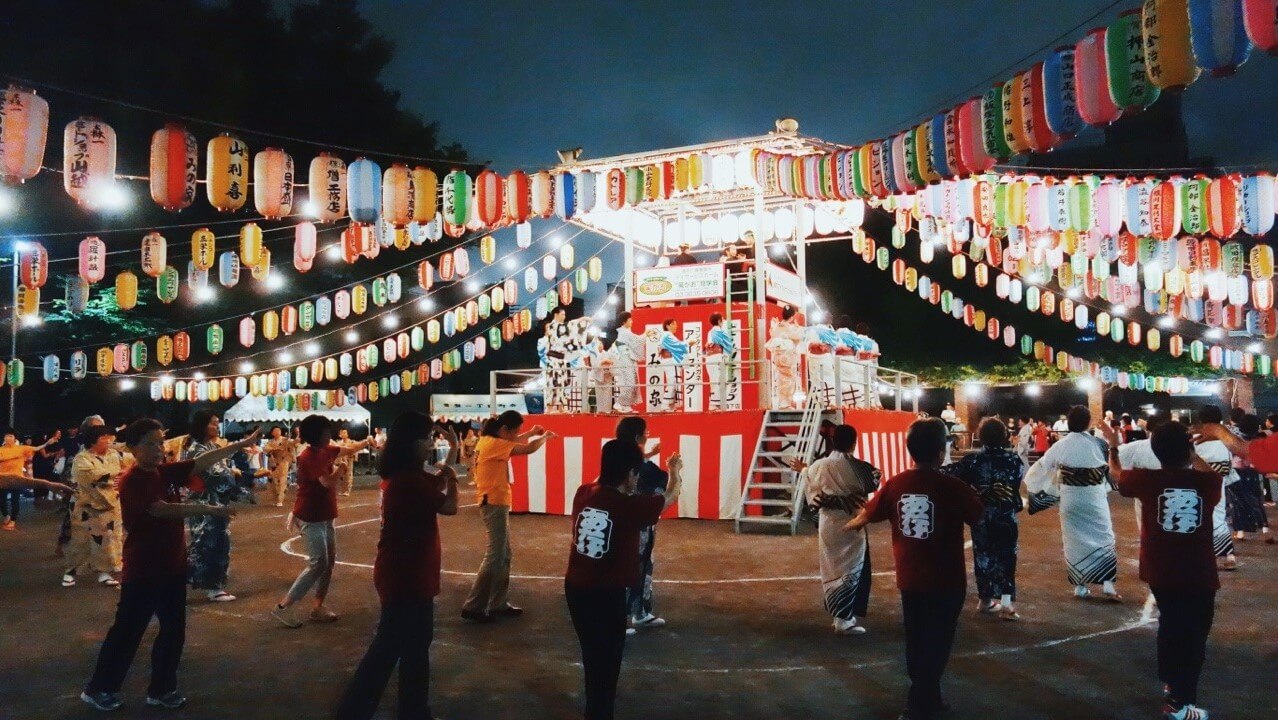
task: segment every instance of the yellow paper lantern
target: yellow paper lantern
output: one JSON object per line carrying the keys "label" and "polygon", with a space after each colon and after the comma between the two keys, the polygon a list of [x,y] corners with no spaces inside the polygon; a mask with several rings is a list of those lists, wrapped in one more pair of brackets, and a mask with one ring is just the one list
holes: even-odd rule
{"label": "yellow paper lantern", "polygon": [[438,210],[438,177],[434,171],[429,168],[417,167],[412,170],[412,187],[414,196],[412,220],[420,224],[424,224],[433,220]]}
{"label": "yellow paper lantern", "polygon": [[1142,38],[1144,43],[1145,69],[1150,83],[1163,90],[1172,90],[1186,87],[1196,80],[1200,71],[1193,55],[1191,39],[1188,0],[1145,0],[1142,11]]}
{"label": "yellow paper lantern", "polygon": [[395,228],[402,228],[413,220],[415,196],[410,168],[405,165],[397,163],[387,168],[383,173],[381,198],[382,202],[381,212],[383,221]]}
{"label": "yellow paper lantern", "polygon": [[250,222],[241,227],[240,234],[240,258],[243,265],[252,268],[260,262],[263,252],[263,237],[261,228],[255,223]]}
{"label": "yellow paper lantern", "polygon": [[191,239],[192,262],[197,270],[210,270],[216,262],[216,239],[213,233],[207,228],[201,228],[193,233]]}
{"label": "yellow paper lantern", "polygon": [[269,279],[272,266],[271,263],[271,254],[269,248],[262,248],[260,256],[257,263],[250,268],[251,275],[254,280],[260,282],[264,282]]}
{"label": "yellow paper lantern", "polygon": [[210,204],[219,211],[225,212],[238,210],[244,206],[248,196],[249,162],[249,151],[247,146],[241,139],[229,134],[223,134],[209,141],[206,156],[206,190]]}
{"label": "yellow paper lantern", "polygon": [[127,311],[132,309],[136,306],[138,297],[138,277],[130,271],[126,270],[117,275],[115,284],[116,296],[116,302],[119,309]]}
{"label": "yellow paper lantern", "polygon": [[311,160],[308,175],[308,190],[311,209],[318,222],[333,222],[345,217],[347,210],[347,195],[346,166],[344,160],[322,152]]}
{"label": "yellow paper lantern", "polygon": [[364,314],[367,310],[369,298],[369,293],[367,287],[362,284],[358,284],[351,290],[351,306],[354,313],[358,315]]}
{"label": "yellow paper lantern", "polygon": [[278,337],[280,329],[280,320],[279,313],[274,310],[269,310],[263,313],[261,322],[262,334],[265,339],[269,341],[276,339]]}

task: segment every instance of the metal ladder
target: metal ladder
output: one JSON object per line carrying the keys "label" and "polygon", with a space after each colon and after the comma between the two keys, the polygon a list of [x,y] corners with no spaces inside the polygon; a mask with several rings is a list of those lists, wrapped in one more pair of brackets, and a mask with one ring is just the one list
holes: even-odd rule
{"label": "metal ladder", "polygon": [[[798,458],[809,464],[817,450],[820,423],[823,413],[813,393],[809,392],[807,401],[803,410],[770,410],[766,413],[734,519],[735,531],[741,533],[743,525],[788,525],[791,535],[796,535],[804,504],[804,492],[798,474],[786,464],[787,459]],[[758,514],[750,514],[753,508]]]}
{"label": "metal ladder", "polygon": [[[749,373],[749,380],[758,380],[759,363],[750,361],[761,359],[756,356],[755,339],[757,335],[755,309],[752,302],[754,282],[753,273],[742,273],[728,276],[726,280],[724,302],[725,308],[724,319],[731,324],[732,328],[740,330],[740,357],[743,362],[742,370]],[[735,290],[733,286],[741,282],[746,287]],[[744,306],[744,311],[738,305]]]}

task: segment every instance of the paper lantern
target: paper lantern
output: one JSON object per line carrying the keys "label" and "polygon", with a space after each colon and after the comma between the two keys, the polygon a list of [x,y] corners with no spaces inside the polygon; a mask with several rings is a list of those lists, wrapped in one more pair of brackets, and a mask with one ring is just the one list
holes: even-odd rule
{"label": "paper lantern", "polygon": [[197,139],[180,124],[168,123],[153,134],[150,151],[150,188],[152,199],[165,210],[176,211],[190,206],[194,200],[198,175],[198,159],[199,149]]}
{"label": "paper lantern", "polygon": [[292,209],[294,188],[294,164],[292,156],[280,149],[268,148],[256,154],[254,162],[254,200],[257,211],[268,219],[276,219],[290,214]]}
{"label": "paper lantern", "polygon": [[233,287],[238,283],[240,271],[240,263],[239,256],[233,252],[228,251],[220,254],[218,263],[219,267],[218,275],[220,284],[225,287]]}
{"label": "paper lantern", "polygon": [[1023,116],[1026,106],[1022,99],[1023,84],[1021,79],[1023,75],[1017,74],[1003,83],[1002,98],[1004,111],[1003,115],[1005,140],[1014,153],[1026,152],[1031,149],[1031,138],[1026,134]]}
{"label": "paper lantern", "polygon": [[239,258],[243,265],[250,267],[257,265],[262,258],[263,248],[262,229],[255,223],[250,222],[241,227],[239,235]]}
{"label": "paper lantern", "polygon": [[263,248],[261,251],[261,255],[257,263],[250,268],[250,272],[253,279],[260,282],[264,282],[269,278],[271,267],[271,254],[269,249]]}
{"label": "paper lantern", "polygon": [[[349,310],[353,312],[357,315],[363,315],[367,310],[369,298],[368,288],[361,284],[357,284],[351,290],[349,294]],[[343,319],[345,319],[342,315],[338,315]]]}
{"label": "paper lantern", "polygon": [[280,329],[280,317],[278,312],[274,310],[269,310],[263,313],[261,323],[262,335],[268,341],[273,341],[278,337]]}
{"label": "paper lantern", "polygon": [[1273,228],[1275,220],[1275,202],[1278,197],[1275,192],[1275,182],[1273,176],[1266,174],[1244,177],[1241,182],[1241,222],[1243,231],[1252,236],[1261,236],[1266,234]]}
{"label": "paper lantern", "polygon": [[293,265],[300,272],[307,272],[312,266],[317,250],[317,232],[315,226],[309,222],[302,222],[295,226],[294,238]]}
{"label": "paper lantern", "polygon": [[1190,24],[1187,0],[1145,0],[1142,10],[1142,30],[1147,76],[1153,86],[1166,90],[1180,90],[1194,82],[1200,71],[1193,56],[1190,32]]}
{"label": "paper lantern", "polygon": [[246,348],[252,347],[256,339],[256,332],[257,328],[256,323],[252,317],[243,317],[239,323],[239,341],[242,346]]}
{"label": "paper lantern", "polygon": [[370,224],[375,222],[381,209],[382,172],[378,164],[366,158],[361,157],[350,164],[347,170],[347,192],[348,214],[353,222],[359,224]]}
{"label": "paper lantern", "polygon": [[1109,86],[1109,77],[1106,65],[1105,50],[1107,42],[1107,29],[1102,27],[1090,31],[1075,45],[1075,78],[1079,115],[1086,124],[1099,127],[1110,124],[1121,116],[1121,109],[1114,103]]}
{"label": "paper lantern", "polygon": [[141,266],[144,273],[150,277],[155,278],[159,276],[167,266],[167,240],[157,232],[151,231],[142,238],[141,253]]}
{"label": "paper lantern", "polygon": [[22,285],[33,289],[42,287],[48,279],[48,252],[40,243],[32,243],[27,249],[20,251],[20,263],[19,277]]}
{"label": "paper lantern", "polygon": [[[222,328],[219,324],[211,324],[206,331],[206,349],[209,354],[216,355],[220,354],[224,346],[224,332]],[[189,348],[189,340],[187,344]]]}
{"label": "paper lantern", "polygon": [[310,211],[318,222],[335,222],[347,214],[347,172],[344,160],[321,151],[310,163],[308,174]]}
{"label": "paper lantern", "polygon": [[[578,214],[577,178],[570,171],[554,175],[553,186],[553,213],[562,220],[570,220]],[[670,175],[668,183],[663,184],[665,198],[669,197],[669,193],[673,180],[673,163],[665,163],[663,167],[669,170]]]}
{"label": "paper lantern", "polygon": [[67,312],[73,315],[77,315],[86,309],[89,298],[89,284],[79,276],[66,278],[65,291],[65,304]]}
{"label": "paper lantern", "polygon": [[1146,73],[1146,59],[1142,36],[1142,17],[1140,9],[1132,9],[1124,12],[1109,25],[1106,36],[1105,59],[1108,75],[1108,83],[1111,100],[1124,113],[1133,113],[1144,109],[1157,100],[1160,92],[1159,87],[1151,83]]}
{"label": "paper lantern", "polygon": [[1278,4],[1271,0],[1242,0],[1241,5],[1245,30],[1250,40],[1256,48],[1271,55],[1278,56]]}
{"label": "paper lantern", "polygon": [[180,285],[180,277],[177,269],[171,266],[166,266],[159,274],[155,276],[157,298],[163,303],[167,304],[172,302],[177,298]]}
{"label": "paper lantern", "polygon": [[469,203],[473,188],[472,180],[465,172],[455,169],[448,173],[443,180],[443,190],[442,211],[445,222],[457,226],[465,226],[470,216],[470,210]]}
{"label": "paper lantern", "polygon": [[1004,131],[1005,119],[1004,112],[1003,85],[995,85],[983,95],[981,100],[982,138],[985,153],[996,161],[1004,160],[1012,154],[1012,148],[1008,145]]}
{"label": "paper lantern", "polygon": [[78,263],[78,274],[85,282],[92,284],[100,281],[105,277],[107,249],[104,242],[96,236],[90,236],[79,242]]}
{"label": "paper lantern", "polygon": [[1233,74],[1249,57],[1252,45],[1246,33],[1241,0],[1188,0],[1191,43],[1195,60],[1200,67],[1218,77]]}
{"label": "paper lantern", "polygon": [[1047,124],[1053,133],[1064,139],[1072,138],[1082,126],[1082,121],[1078,114],[1075,78],[1075,48],[1071,46],[1057,47],[1044,61],[1042,70],[1044,103]]}
{"label": "paper lantern", "polygon": [[131,310],[136,306],[138,297],[138,277],[130,271],[126,270],[117,275],[115,280],[116,300],[117,307],[121,310]]}
{"label": "paper lantern", "polygon": [[247,145],[237,137],[223,133],[208,142],[206,156],[206,191],[210,204],[219,211],[225,212],[238,210],[245,204],[248,194],[249,170],[249,153]]}
{"label": "paper lantern", "polygon": [[452,260],[453,270],[458,277],[464,277],[468,275],[470,271],[469,254],[467,249],[459,247],[452,252]]}
{"label": "paper lantern", "polygon": [[1211,180],[1207,189],[1205,204],[1208,228],[1213,235],[1220,238],[1228,238],[1238,233],[1242,224],[1240,191],[1237,178],[1230,176],[1223,176]]}
{"label": "paper lantern", "polygon": [[0,179],[8,183],[22,183],[38,174],[43,164],[48,128],[48,102],[33,92],[10,84],[0,99]]}
{"label": "paper lantern", "polygon": [[88,117],[82,117],[67,124],[64,131],[63,170],[63,182],[65,191],[82,207],[96,207],[101,203],[103,193],[114,187],[116,166],[116,133],[107,123]]}
{"label": "paper lantern", "polygon": [[397,163],[386,169],[382,177],[381,204],[381,219],[392,228],[406,227],[414,218],[414,208],[415,198],[411,170],[405,165]]}
{"label": "paper lantern", "polygon": [[543,170],[535,173],[530,176],[529,186],[530,190],[530,207],[532,215],[547,218],[553,213],[554,208],[555,178],[547,171]]}
{"label": "paper lantern", "polygon": [[1180,183],[1180,203],[1182,218],[1182,227],[1184,232],[1195,235],[1205,234],[1209,228],[1206,207],[1207,197],[1209,193],[1210,182],[1205,176],[1198,176]]}
{"label": "paper lantern", "polygon": [[476,177],[475,184],[476,206],[475,210],[480,221],[487,227],[493,227],[499,224],[505,215],[504,199],[505,191],[504,182],[501,176],[492,170],[485,170]]}

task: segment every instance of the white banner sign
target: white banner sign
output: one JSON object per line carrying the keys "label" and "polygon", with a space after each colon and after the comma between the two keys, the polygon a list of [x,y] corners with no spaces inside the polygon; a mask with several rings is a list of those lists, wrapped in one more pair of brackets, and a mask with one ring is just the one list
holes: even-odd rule
{"label": "white banner sign", "polygon": [[770,263],[765,263],[765,297],[802,308],[804,299],[804,290],[799,276]]}
{"label": "white banner sign", "polygon": [[721,262],[689,265],[638,269],[634,274],[635,304],[644,304],[699,299],[724,298],[725,293],[724,266]]}

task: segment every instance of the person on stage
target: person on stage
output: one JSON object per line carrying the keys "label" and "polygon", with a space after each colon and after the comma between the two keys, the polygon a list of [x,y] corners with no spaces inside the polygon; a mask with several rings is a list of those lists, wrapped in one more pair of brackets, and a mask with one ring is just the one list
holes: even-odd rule
{"label": "person on stage", "polygon": [[583,359],[589,374],[589,388],[593,390],[595,399],[594,412],[600,413],[607,412],[613,408],[615,389],[613,384],[612,369],[614,362],[612,352],[604,347],[603,341],[596,336],[588,340],[583,349]]}
{"label": "person on stage", "polygon": [[1070,433],[1049,448],[1028,470],[1025,480],[1030,497],[1029,513],[1033,514],[1059,504],[1062,539],[1068,576],[1076,598],[1085,599],[1092,597],[1089,585],[1102,584],[1104,599],[1120,603],[1122,599],[1115,586],[1118,564],[1115,537],[1107,497],[1110,489],[1105,444],[1090,434],[1091,414],[1087,407],[1075,406],[1066,414]]}
{"label": "person on stage", "polygon": [[[1233,457],[1225,443],[1217,440],[1206,440],[1197,446],[1197,453],[1222,479],[1222,494],[1212,509],[1213,525],[1213,538],[1215,553],[1222,570],[1233,571],[1238,567],[1232,533],[1229,525],[1225,497],[1223,488],[1237,482],[1238,476],[1232,467]],[[1219,424],[1223,422],[1224,416],[1220,407],[1209,405],[1200,409],[1198,417],[1201,422],[1207,424]]]}
{"label": "person on stage", "polygon": [[71,478],[75,488],[72,510],[72,535],[65,554],[66,562],[61,584],[64,588],[76,585],[78,571],[86,568],[97,573],[97,583],[108,586],[119,586],[114,574],[120,571],[123,540],[123,530],[117,481],[122,470],[119,453],[114,449],[115,431],[103,426],[89,427],[81,436],[83,448],[72,460]]}
{"label": "person on stage", "polygon": [[1157,643],[1158,677],[1165,685],[1163,716],[1167,720],[1207,720],[1208,712],[1197,706],[1199,680],[1205,659],[1206,644],[1214,618],[1215,595],[1220,586],[1214,555],[1211,507],[1219,502],[1223,484],[1220,473],[1195,452],[1192,436],[1187,427],[1173,421],[1157,426],[1150,439],[1152,450],[1162,464],[1162,469],[1123,469],[1119,460],[1117,447],[1120,437],[1116,430],[1104,422],[1097,427],[1109,443],[1108,462],[1122,495],[1141,500],[1140,578],[1147,582],[1158,605],[1159,618]]}
{"label": "person on stage", "polygon": [[656,524],[663,510],[675,503],[681,491],[681,459],[676,452],[666,461],[671,475],[670,486],[660,495],[634,493],[645,454],[634,442],[612,439],[603,445],[598,479],[579,488],[573,500],[572,535],[564,586],[567,605],[581,648],[586,700],[584,716],[587,720],[612,720],[627,630],[627,588],[635,582],[639,572],[639,549],[641,529]]}
{"label": "person on stage", "polygon": [[612,374],[615,382],[614,403],[613,409],[617,412],[629,413],[634,411],[634,407],[642,397],[642,389],[639,384],[638,367],[645,357],[645,344],[643,336],[633,331],[633,318],[630,312],[623,312],[618,315],[618,324],[615,341],[612,348],[613,358]]}
{"label": "person on stage", "polygon": [[237,442],[207,450],[176,463],[164,463],[164,429],[156,419],[140,419],[129,425],[121,435],[135,461],[118,481],[124,532],[121,594],[114,621],[103,642],[92,677],[79,698],[99,711],[116,711],[124,705],[118,695],[151,618],[157,616],[160,626],[151,655],[151,677],[145,704],[170,710],[182,707],[188,700],[177,690],[177,673],[185,639],[187,558],[184,518],[212,516],[228,519],[236,513],[230,504],[182,503],[181,493],[186,489],[200,491],[208,472],[257,439],[258,429]]}
{"label": "person on stage", "polygon": [[710,329],[707,335],[704,352],[708,380],[710,384],[709,398],[712,410],[727,410],[729,402],[734,390],[733,379],[733,356],[736,351],[735,343],[731,335],[723,326],[724,322],[722,314],[716,312],[711,314],[709,319]]}
{"label": "person on stage", "polygon": [[769,339],[765,347],[769,354],[773,369],[774,407],[778,409],[792,409],[796,407],[799,390],[799,380],[800,344],[803,340],[803,329],[794,320],[797,313],[795,307],[787,306],[783,310],[779,321],[774,321],[770,329]]}
{"label": "person on stage", "polygon": [[844,528],[867,502],[869,494],[878,490],[882,473],[872,465],[853,456],[857,440],[857,432],[851,425],[842,424],[833,427],[830,436],[831,452],[808,466],[796,458],[790,466],[801,473],[801,482],[809,506],[818,508],[819,565],[825,608],[832,615],[834,632],[838,635],[864,634],[867,629],[857,621],[867,616],[872,577],[867,528],[849,532]]}
{"label": "person on stage", "polygon": [[818,400],[823,408],[831,409],[837,408],[834,361],[834,350],[840,343],[837,333],[829,323],[820,323],[808,326],[806,350],[809,364],[808,372],[810,379],[809,384],[818,395]]}
{"label": "person on stage", "polygon": [[860,532],[869,522],[890,521],[897,582],[901,594],[907,669],[911,682],[906,707],[899,720],[932,720],[949,708],[942,698],[940,683],[949,658],[966,591],[963,525],[978,523],[983,509],[975,491],[957,478],[940,472],[948,432],[943,422],[934,418],[912,422],[905,442],[916,467],[890,478],[846,526],[848,532]]}
{"label": "person on stage", "polygon": [[298,441],[286,435],[281,427],[277,426],[271,428],[270,438],[266,444],[264,450],[269,462],[268,488],[275,507],[282,507],[288,484],[289,472],[297,451]]}
{"label": "person on stage", "polygon": [[1026,468],[1020,458],[1010,450],[1007,428],[999,418],[987,417],[978,425],[977,436],[982,448],[979,452],[969,453],[958,462],[942,468],[942,472],[958,477],[976,491],[984,507],[981,519],[971,526],[974,568],[981,613],[997,613],[1002,620],[1015,621],[1021,619],[1014,606],[1016,594],[1016,575],[1019,529],[1017,515],[1023,508],[1020,489]]}
{"label": "person on stage", "polygon": [[691,349],[698,341],[694,338],[687,342],[680,340],[677,334],[679,329],[676,319],[668,319],[663,322],[658,342],[658,363],[661,367],[661,382],[659,386],[659,400],[654,410],[661,412],[682,408],[685,389],[682,385],[680,374],[684,361]]}
{"label": "person on stage", "polygon": [[374,716],[393,670],[398,666],[398,717],[425,720],[433,718],[429,698],[430,670],[429,648],[433,640],[434,602],[440,591],[441,547],[437,515],[455,515],[458,509],[457,478],[452,467],[458,460],[458,444],[452,432],[449,453],[443,464],[435,464],[432,418],[413,410],[398,417],[391,426],[377,469],[382,479],[381,528],[372,578],[379,596],[381,611],[376,634],[341,699],[334,717],[338,720],[367,720]]}
{"label": "person on stage", "polygon": [[[637,629],[663,627],[667,621],[653,613],[653,580],[655,572],[654,557],[656,527],[654,523],[640,530],[639,557],[639,573],[637,579],[628,589],[627,595],[630,629],[627,634],[633,634]],[[660,453],[659,443],[649,450],[647,446],[649,437],[647,423],[642,417],[635,416],[620,419],[615,430],[615,439],[634,443],[643,453],[644,460],[639,469],[634,492],[641,495],[660,495],[668,489],[670,476],[668,472],[663,470],[651,459]]]}
{"label": "person on stage", "polygon": [[546,412],[551,413],[567,412],[568,408],[568,397],[571,381],[569,366],[570,338],[571,331],[566,321],[566,309],[559,307],[554,310],[546,326],[547,352]]}
{"label": "person on stage", "polygon": [[477,501],[487,537],[486,551],[471,590],[462,608],[462,619],[478,623],[494,622],[498,617],[518,617],[524,610],[510,604],[508,598],[512,555],[509,538],[509,518],[511,499],[509,457],[534,453],[556,435],[537,425],[527,432],[519,433],[525,419],[519,411],[509,410],[485,422],[477,445],[474,473]]}

